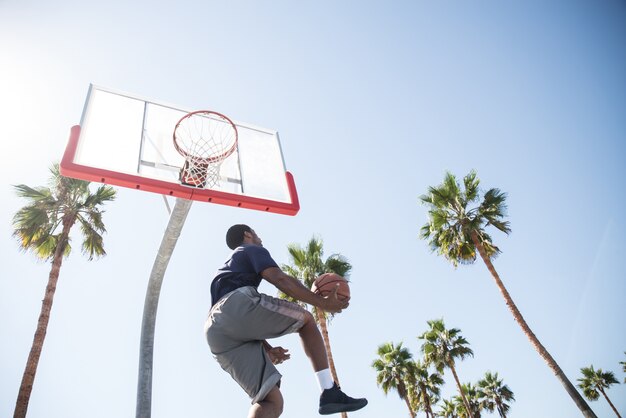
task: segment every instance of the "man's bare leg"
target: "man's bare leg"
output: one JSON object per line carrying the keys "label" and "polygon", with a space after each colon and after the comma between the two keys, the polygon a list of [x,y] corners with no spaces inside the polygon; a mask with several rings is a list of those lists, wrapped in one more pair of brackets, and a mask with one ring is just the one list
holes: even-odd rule
{"label": "man's bare leg", "polygon": [[275,386],[262,401],[254,404],[250,409],[248,418],[278,418],[282,414],[283,408],[283,398],[278,386]]}
{"label": "man's bare leg", "polygon": [[[304,326],[298,331],[306,354],[309,358],[316,373],[329,368],[327,355],[321,334],[311,314],[306,313]],[[320,386],[324,389],[320,397],[320,401],[319,414],[326,415],[342,412],[349,412],[359,410],[368,404],[366,398],[355,399],[348,396],[337,386],[335,382],[332,388],[324,388],[320,379]]]}
{"label": "man's bare leg", "polygon": [[305,353],[311,361],[313,368],[315,372],[329,368],[329,365],[327,355],[322,336],[312,315],[307,312],[304,325],[298,332],[300,336]]}

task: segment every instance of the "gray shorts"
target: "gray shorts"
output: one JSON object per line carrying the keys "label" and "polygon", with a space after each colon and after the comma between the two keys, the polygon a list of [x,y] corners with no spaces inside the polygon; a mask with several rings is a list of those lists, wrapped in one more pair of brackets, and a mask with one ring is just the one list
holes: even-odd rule
{"label": "gray shorts", "polygon": [[270,360],[262,344],[263,340],[269,339],[296,332],[304,325],[306,310],[295,303],[261,294],[253,287],[248,286],[237,289],[220,299],[210,310],[205,326],[205,333],[211,351],[218,362],[246,392],[255,403],[263,400],[269,392],[280,381],[281,376]]}

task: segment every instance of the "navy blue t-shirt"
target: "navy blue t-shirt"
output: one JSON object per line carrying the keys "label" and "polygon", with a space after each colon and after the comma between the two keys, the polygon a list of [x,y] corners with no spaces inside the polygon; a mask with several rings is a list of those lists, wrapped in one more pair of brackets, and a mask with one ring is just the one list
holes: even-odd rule
{"label": "navy blue t-shirt", "polygon": [[262,279],[261,272],[269,267],[279,267],[269,253],[264,247],[250,244],[245,244],[236,248],[224,265],[218,271],[211,285],[211,296],[213,305],[226,294],[240,287],[249,286],[258,287]]}

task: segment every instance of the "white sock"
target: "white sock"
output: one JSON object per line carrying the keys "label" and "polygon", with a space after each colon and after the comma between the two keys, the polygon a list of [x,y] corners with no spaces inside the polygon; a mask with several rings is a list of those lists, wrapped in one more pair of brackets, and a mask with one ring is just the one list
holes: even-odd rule
{"label": "white sock", "polygon": [[330,369],[324,369],[315,373],[318,383],[321,392],[326,389],[329,389],[333,387],[334,383],[334,381],[331,374]]}

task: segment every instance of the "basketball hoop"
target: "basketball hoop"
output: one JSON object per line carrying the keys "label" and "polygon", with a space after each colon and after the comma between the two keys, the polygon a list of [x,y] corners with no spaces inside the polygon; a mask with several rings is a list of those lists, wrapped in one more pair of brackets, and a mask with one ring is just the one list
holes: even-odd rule
{"label": "basketball hoop", "polygon": [[179,181],[184,185],[200,188],[212,188],[219,184],[220,164],[233,153],[237,147],[238,137],[237,128],[229,118],[217,112],[203,110],[189,113],[179,120],[174,129],[173,138],[175,149],[185,158],[185,162],[180,172]]}

